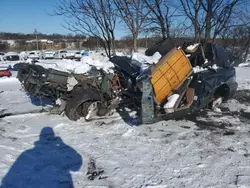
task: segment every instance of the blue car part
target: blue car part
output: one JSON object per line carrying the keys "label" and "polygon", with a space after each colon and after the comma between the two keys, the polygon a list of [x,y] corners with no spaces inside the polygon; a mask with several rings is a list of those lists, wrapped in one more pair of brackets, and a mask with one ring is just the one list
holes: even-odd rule
{"label": "blue car part", "polygon": [[50,98],[46,97],[40,98],[41,97],[36,97],[32,96],[27,93],[26,94],[30,99],[32,104],[36,106],[41,106],[54,105],[55,102]]}
{"label": "blue car part", "polygon": [[18,63],[16,64],[14,64],[11,68],[12,71],[18,71],[19,69],[19,65],[21,64]]}
{"label": "blue car part", "polygon": [[149,123],[149,124],[154,122],[155,120],[154,100],[154,97],[153,88],[149,77],[147,78],[142,80],[142,90],[141,107],[141,111],[142,123],[146,123],[145,124]]}
{"label": "blue car part", "polygon": [[84,56],[89,56],[89,52],[87,51],[85,51],[81,54]]}

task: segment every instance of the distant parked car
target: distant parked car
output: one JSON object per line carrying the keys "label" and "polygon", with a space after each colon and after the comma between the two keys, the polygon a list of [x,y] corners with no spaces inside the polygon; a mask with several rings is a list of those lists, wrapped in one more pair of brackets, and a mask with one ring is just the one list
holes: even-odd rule
{"label": "distant parked car", "polygon": [[44,51],[43,58],[46,59],[54,59],[54,56],[55,52],[53,51],[46,51],[45,53]]}
{"label": "distant parked car", "polygon": [[66,58],[67,51],[65,50],[59,50],[54,53],[54,58],[57,59],[61,59]]}
{"label": "distant parked car", "polygon": [[42,56],[40,51],[31,51],[30,53],[29,51],[28,57],[29,59],[36,60],[41,59]]}
{"label": "distant parked car", "polygon": [[80,54],[80,51],[75,50],[71,50],[69,51],[68,51],[66,55],[66,59],[77,59],[75,58],[79,59],[81,55],[82,58],[81,52]]}
{"label": "distant parked car", "polygon": [[4,52],[0,52],[0,61],[3,61],[3,56],[6,54]]}
{"label": "distant parked car", "polygon": [[9,52],[5,54],[2,58],[4,61],[19,61],[20,59],[19,54],[15,52]]}
{"label": "distant parked car", "polygon": [[20,52],[19,56],[21,61],[22,59],[24,61],[28,59],[28,56],[29,52],[27,51],[23,51],[21,52]]}
{"label": "distant parked car", "polygon": [[12,74],[10,70],[8,69],[1,70],[0,68],[0,77],[6,77],[4,76],[9,77],[12,75]]}
{"label": "distant parked car", "polygon": [[80,52],[76,52],[74,58],[74,59],[79,60],[82,58],[82,54]]}
{"label": "distant parked car", "polygon": [[86,50],[81,52],[82,56],[89,56],[89,52]]}

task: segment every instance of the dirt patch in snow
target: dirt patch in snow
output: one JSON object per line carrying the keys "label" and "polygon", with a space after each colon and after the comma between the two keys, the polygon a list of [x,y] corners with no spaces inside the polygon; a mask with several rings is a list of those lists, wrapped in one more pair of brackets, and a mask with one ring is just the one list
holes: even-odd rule
{"label": "dirt patch in snow", "polygon": [[246,104],[250,104],[250,90],[237,90],[237,91],[233,98],[240,102],[241,103]]}
{"label": "dirt patch in snow", "polygon": [[[194,114],[192,114],[180,119],[185,119],[194,122],[196,125],[198,130],[209,130],[213,132],[218,132],[218,131],[223,133],[223,135],[230,135],[234,134],[234,132],[230,130],[234,128],[240,123],[246,124],[250,124],[250,113],[247,108],[250,108],[250,90],[238,90],[232,100],[230,100],[220,106],[220,108],[222,111],[221,113],[217,112],[214,112],[208,109],[201,110],[201,111]],[[233,104],[234,108],[233,109],[231,103],[234,102]]]}

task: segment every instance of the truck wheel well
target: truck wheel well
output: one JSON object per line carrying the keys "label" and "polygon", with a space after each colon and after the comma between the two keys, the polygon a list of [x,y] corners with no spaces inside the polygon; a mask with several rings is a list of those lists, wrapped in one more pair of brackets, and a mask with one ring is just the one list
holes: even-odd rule
{"label": "truck wheel well", "polygon": [[214,94],[214,98],[216,98],[216,99],[220,97],[223,97],[224,102],[226,100],[228,100],[230,92],[230,89],[228,85],[227,84],[223,84],[221,85],[215,90]]}

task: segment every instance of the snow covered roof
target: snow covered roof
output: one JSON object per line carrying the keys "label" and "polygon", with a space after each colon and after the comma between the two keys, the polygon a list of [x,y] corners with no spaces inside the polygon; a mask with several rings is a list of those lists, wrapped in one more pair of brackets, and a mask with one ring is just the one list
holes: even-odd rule
{"label": "snow covered roof", "polygon": [[24,42],[28,43],[32,43],[37,41],[35,40],[28,40]]}
{"label": "snow covered roof", "polygon": [[[37,40],[42,43],[46,43],[50,44],[55,43],[53,41],[46,39],[39,39],[41,40]],[[34,40],[30,40],[24,41],[27,43],[35,43],[36,41],[36,39],[32,39]]]}
{"label": "snow covered roof", "polygon": [[189,45],[186,49],[186,51],[190,51],[191,52],[196,50],[194,49],[197,49],[200,44],[201,43],[196,43],[192,45]]}
{"label": "snow covered roof", "polygon": [[[105,57],[98,54],[94,54],[90,56],[81,57],[81,61],[69,60],[54,60],[51,62],[49,62],[41,60],[37,63],[45,68],[51,68],[62,71],[79,74],[83,74],[89,72],[93,66],[97,68],[98,69],[102,69],[107,72],[112,73],[113,71],[114,64],[111,62],[110,62],[108,57]],[[77,52],[76,50],[73,52]]]}
{"label": "snow covered roof", "polygon": [[4,55],[6,56],[11,55],[18,55],[18,53],[14,52],[8,52]]}
{"label": "snow covered roof", "polygon": [[49,44],[53,44],[54,42],[50,40],[48,40],[47,43]]}
{"label": "snow covered roof", "polygon": [[81,52],[79,50],[67,50],[68,54],[69,53]]}
{"label": "snow covered roof", "polygon": [[48,54],[54,54],[56,52],[54,51],[46,51],[43,53]]}
{"label": "snow covered roof", "polygon": [[45,43],[49,40],[45,39],[38,40],[41,42],[45,42]]}

